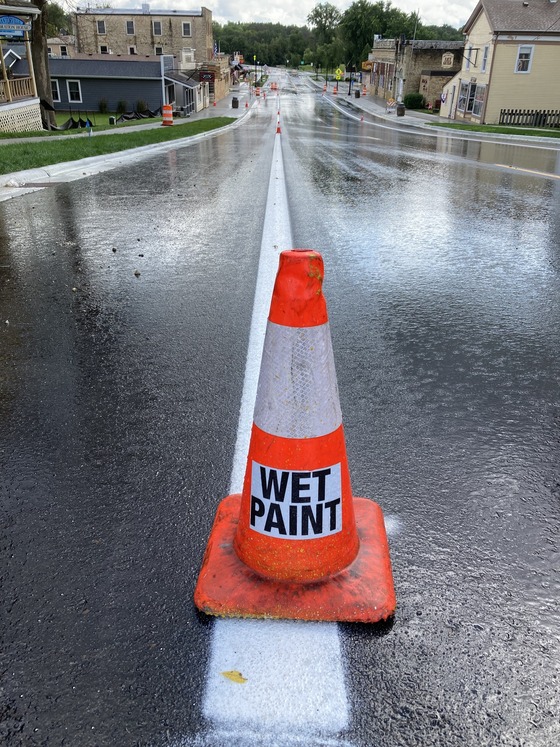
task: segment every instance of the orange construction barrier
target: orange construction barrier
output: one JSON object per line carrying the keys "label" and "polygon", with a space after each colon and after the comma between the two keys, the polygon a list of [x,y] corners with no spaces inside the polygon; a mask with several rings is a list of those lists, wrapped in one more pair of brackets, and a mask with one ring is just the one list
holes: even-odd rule
{"label": "orange construction barrier", "polygon": [[338,84],[336,84],[333,89],[333,94],[335,94],[335,96],[338,92]]}
{"label": "orange construction barrier", "polygon": [[366,96],[367,94],[367,89],[365,83],[362,88],[362,96]]}
{"label": "orange construction barrier", "polygon": [[219,505],[195,591],[195,605],[205,613],[219,616],[280,618],[333,621],[376,622],[394,615],[396,604],[388,545],[381,508],[371,500],[352,496],[326,304],[322,290],[323,259],[316,251],[296,249],[282,252],[272,298],[262,358],[243,493],[226,497]]}
{"label": "orange construction barrier", "polygon": [[163,105],[162,110],[163,114],[162,125],[165,126],[173,125],[173,110],[172,105]]}

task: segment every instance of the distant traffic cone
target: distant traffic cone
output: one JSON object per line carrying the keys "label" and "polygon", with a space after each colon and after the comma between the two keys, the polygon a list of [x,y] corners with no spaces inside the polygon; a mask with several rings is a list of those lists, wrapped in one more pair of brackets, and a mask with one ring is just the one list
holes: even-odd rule
{"label": "distant traffic cone", "polygon": [[338,85],[335,85],[333,89],[333,93],[335,96],[338,92]]}
{"label": "distant traffic cone", "polygon": [[281,134],[280,119],[279,115],[278,117],[277,122],[276,134]]}
{"label": "distant traffic cone", "polygon": [[362,96],[366,96],[367,95],[367,91],[366,86],[364,83],[362,90]]}
{"label": "distant traffic cone", "polygon": [[217,105],[217,104],[215,100],[214,99],[213,106],[216,107]]}
{"label": "distant traffic cone", "polygon": [[247,100],[245,103],[245,108],[248,108],[249,107],[248,102]]}
{"label": "distant traffic cone", "polygon": [[389,553],[382,512],[376,502],[352,496],[326,304],[322,291],[323,263],[321,255],[311,250],[282,251],[271,303],[261,365],[247,465],[242,495],[228,495],[218,508],[195,591],[195,605],[206,614],[235,617],[257,617],[336,621],[375,622],[392,616],[396,606]]}
{"label": "distant traffic cone", "polygon": [[326,82],[323,86],[323,93],[327,91],[327,87]]}

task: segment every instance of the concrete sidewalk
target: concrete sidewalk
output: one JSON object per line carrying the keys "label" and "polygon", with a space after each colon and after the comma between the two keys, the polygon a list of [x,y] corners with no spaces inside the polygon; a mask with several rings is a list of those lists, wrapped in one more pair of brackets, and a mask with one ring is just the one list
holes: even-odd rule
{"label": "concrete sidewalk", "polygon": [[[439,128],[431,126],[438,123],[460,123],[437,115],[406,109],[404,116],[397,116],[396,111],[387,112],[387,102],[383,99],[367,93],[365,96],[361,95],[362,86],[354,87],[348,95],[348,83],[339,86],[338,94],[333,94],[334,83],[329,82],[327,92],[322,94],[334,102],[339,101],[354,108],[359,112],[367,113],[377,118],[392,122],[396,126],[412,127],[416,129],[426,129],[432,134],[436,133],[448,136],[463,137],[467,136],[472,138],[498,140],[510,142],[515,141],[526,144],[535,143],[547,143],[548,147],[560,151],[560,139],[547,137],[497,133],[487,133],[471,130],[466,125],[464,129]],[[324,81],[317,81],[310,79],[316,88],[322,92]],[[360,90],[360,98],[355,97],[355,90]]]}
{"label": "concrete sidewalk", "polygon": [[[0,202],[44,188],[56,183],[76,180],[118,167],[126,163],[179,147],[183,139],[179,138],[164,142],[98,156],[60,163],[29,170],[0,175]],[[232,89],[226,97],[207,108],[188,117],[174,119],[173,127],[179,127],[193,121],[215,117],[232,117],[237,121],[225,127],[237,127],[245,117],[250,115],[257,99],[249,94],[248,86],[244,85]],[[96,137],[115,134],[124,134],[140,130],[162,127],[161,121],[125,126],[116,125],[112,128],[100,131],[85,131],[72,135],[49,136],[49,139]],[[3,144],[10,143],[24,144],[30,142],[44,141],[46,137],[0,139],[0,155]],[[194,142],[216,136],[226,128],[220,128],[198,135],[185,136],[185,141]],[[238,106],[233,108],[233,98],[238,99]]]}

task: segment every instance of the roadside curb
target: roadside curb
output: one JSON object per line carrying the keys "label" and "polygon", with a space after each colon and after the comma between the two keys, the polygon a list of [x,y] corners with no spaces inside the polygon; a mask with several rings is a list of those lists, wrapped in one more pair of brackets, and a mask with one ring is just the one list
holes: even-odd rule
{"label": "roadside curb", "polygon": [[[433,120],[433,115],[415,115],[407,114],[403,117],[396,118],[396,115],[387,114],[379,104],[371,103],[354,98],[350,100],[344,95],[339,94],[335,99],[328,91],[322,95],[332,104],[339,100],[344,101],[349,108],[359,111],[406,128],[417,128],[438,135],[449,137],[456,135],[467,138],[509,142],[517,142],[529,146],[533,143],[546,144],[553,150],[560,150],[560,140],[555,138],[499,133],[487,133],[465,129],[458,129],[443,127],[438,127],[438,122]],[[314,86],[320,91],[322,84],[311,79]]]}
{"label": "roadside curb", "polygon": [[0,202],[4,201],[36,191],[55,184],[73,181],[111,170],[134,160],[139,160],[180,147],[186,147],[197,142],[215,137],[224,132],[237,127],[244,123],[252,115],[252,105],[233,122],[205,133],[175,139],[161,143],[145,145],[99,156],[95,156],[22,171],[5,174],[0,176]]}

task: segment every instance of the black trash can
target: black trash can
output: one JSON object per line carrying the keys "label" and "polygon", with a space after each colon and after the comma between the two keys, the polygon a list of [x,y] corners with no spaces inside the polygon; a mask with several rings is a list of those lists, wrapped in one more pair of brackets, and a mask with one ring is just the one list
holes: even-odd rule
{"label": "black trash can", "polygon": [[236,97],[232,97],[232,108],[236,108],[235,109],[239,108],[239,99]]}
{"label": "black trash can", "polygon": [[110,116],[109,119],[109,125],[115,125],[116,123],[116,118],[114,116]]}
{"label": "black trash can", "polygon": [[360,95],[360,90],[355,90],[354,94],[356,99],[359,99],[361,94]]}
{"label": "black trash can", "polygon": [[405,106],[403,103],[399,102],[396,107],[396,115],[399,116],[404,116],[405,112]]}

